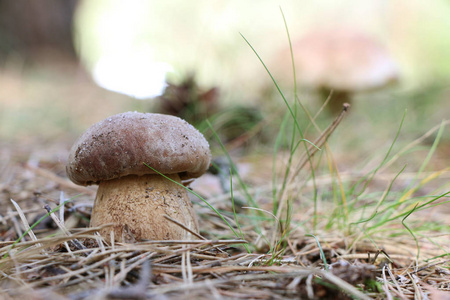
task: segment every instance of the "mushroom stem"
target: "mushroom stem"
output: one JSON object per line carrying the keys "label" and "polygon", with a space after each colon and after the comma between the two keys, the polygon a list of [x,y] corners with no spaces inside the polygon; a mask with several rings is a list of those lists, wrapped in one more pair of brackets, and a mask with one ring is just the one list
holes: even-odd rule
{"label": "mushroom stem", "polygon": [[[353,94],[348,91],[342,90],[334,90],[331,98],[327,106],[328,111],[334,115],[336,115],[342,112],[343,107],[344,103],[348,103],[351,104],[352,102],[352,95]],[[328,98],[330,94],[330,90],[328,89],[322,89],[322,93],[321,91],[323,101],[324,101]]]}
{"label": "mushroom stem", "polygon": [[[186,189],[157,174],[140,176],[132,175],[100,182],[92,213],[90,226],[95,227],[110,223],[115,225],[102,229],[99,233],[108,240],[110,239],[110,232],[114,231],[115,240],[119,242],[130,242],[144,240],[178,240],[187,238],[187,232],[179,226],[167,220],[164,215],[176,220],[183,224],[194,232],[198,232],[198,222]],[[177,174],[165,175],[176,182],[182,182]]]}

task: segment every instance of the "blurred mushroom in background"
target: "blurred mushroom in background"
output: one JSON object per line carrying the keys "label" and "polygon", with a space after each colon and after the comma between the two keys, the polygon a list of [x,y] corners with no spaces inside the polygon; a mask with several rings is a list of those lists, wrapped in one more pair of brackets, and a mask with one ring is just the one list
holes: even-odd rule
{"label": "blurred mushroom in background", "polygon": [[[382,44],[370,35],[355,29],[331,27],[327,28],[313,29],[298,39],[293,41],[292,48],[296,70],[297,81],[299,85],[310,88],[319,92],[325,102],[332,90],[332,97],[328,105],[332,113],[340,112],[344,103],[350,103],[355,93],[379,89],[397,81],[399,77],[399,72],[396,63]],[[282,58],[283,66],[291,66],[291,55],[285,51]]]}

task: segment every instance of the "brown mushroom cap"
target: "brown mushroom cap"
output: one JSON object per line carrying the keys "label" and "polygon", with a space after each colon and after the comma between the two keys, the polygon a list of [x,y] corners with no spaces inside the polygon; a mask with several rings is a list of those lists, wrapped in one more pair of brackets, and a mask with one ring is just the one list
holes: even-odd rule
{"label": "brown mushroom cap", "polygon": [[173,174],[178,173],[182,180],[199,177],[206,171],[210,164],[211,156],[208,143],[202,134],[190,124],[180,118],[167,115],[149,113],[127,112],[112,116],[91,126],[85,133],[80,136],[71,149],[66,170],[68,177],[75,183],[81,185],[88,185],[129,175],[136,175],[154,174],[156,173],[143,164],[145,163],[163,174]]}
{"label": "brown mushroom cap", "polygon": [[315,87],[339,90],[361,91],[381,87],[389,83],[397,80],[399,75],[397,67],[393,60],[384,47],[370,36],[361,32],[345,28],[321,28],[323,29],[314,30],[305,35],[293,45],[295,60],[299,80],[302,84]]}

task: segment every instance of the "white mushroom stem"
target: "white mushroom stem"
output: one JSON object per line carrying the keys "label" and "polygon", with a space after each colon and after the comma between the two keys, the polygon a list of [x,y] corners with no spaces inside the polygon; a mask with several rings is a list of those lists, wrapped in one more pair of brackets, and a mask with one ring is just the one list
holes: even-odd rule
{"label": "white mushroom stem", "polygon": [[[95,227],[110,223],[115,225],[101,230],[100,234],[108,240],[110,239],[110,232],[114,231],[115,240],[119,242],[130,242],[144,240],[177,240],[186,239],[188,232],[179,226],[166,219],[164,215],[176,220],[193,231],[198,233],[198,222],[186,189],[157,174],[140,176],[132,175],[116,179],[100,182],[91,217],[91,227]],[[181,182],[178,174],[166,175],[173,180]]]}

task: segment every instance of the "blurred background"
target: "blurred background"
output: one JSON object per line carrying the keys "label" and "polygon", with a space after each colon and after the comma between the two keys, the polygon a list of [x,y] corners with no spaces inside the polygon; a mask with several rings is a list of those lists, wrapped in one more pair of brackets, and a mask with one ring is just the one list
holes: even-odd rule
{"label": "blurred background", "polygon": [[[336,152],[349,162],[380,149],[384,151],[394,137],[405,111],[407,112],[399,143],[409,143],[450,117],[450,3],[444,0],[422,1],[417,0],[375,1],[260,1],[256,4],[244,1],[182,1],[104,0],[90,1],[74,0],[60,1],[56,0],[14,1],[0,0],[0,145],[27,145],[23,148],[26,153],[43,145],[47,154],[53,146],[65,153],[76,137],[90,125],[113,114],[129,110],[170,113],[185,118],[211,138],[204,121],[207,117],[230,149],[242,147],[256,152],[271,149],[286,110],[284,103],[262,63],[243,38],[247,39],[269,70],[290,103],[294,103],[294,80],[288,36],[283,18],[284,14],[296,62],[298,97],[308,110],[315,116],[332,88],[336,95],[345,95],[352,103],[351,111],[332,139]],[[366,66],[385,66],[384,70],[375,70],[367,82],[340,87],[344,75],[325,65],[326,76],[336,76],[330,79],[302,67],[316,67],[326,60]],[[332,110],[326,110],[316,119],[323,130],[336,113]],[[443,146],[438,154],[444,160],[450,152],[450,138],[447,132],[443,137]],[[305,127],[310,122],[301,110],[298,119]],[[304,50],[303,46],[324,45],[322,50]],[[347,45],[339,32],[343,33],[357,43]],[[341,47],[352,56],[348,57],[335,56]],[[356,71],[352,76],[359,79],[370,71]],[[316,57],[320,52],[333,58]],[[433,134],[424,142],[433,143]],[[366,50],[368,56],[357,56]],[[382,54],[370,55],[380,49]],[[311,129],[311,137],[318,135]]]}

